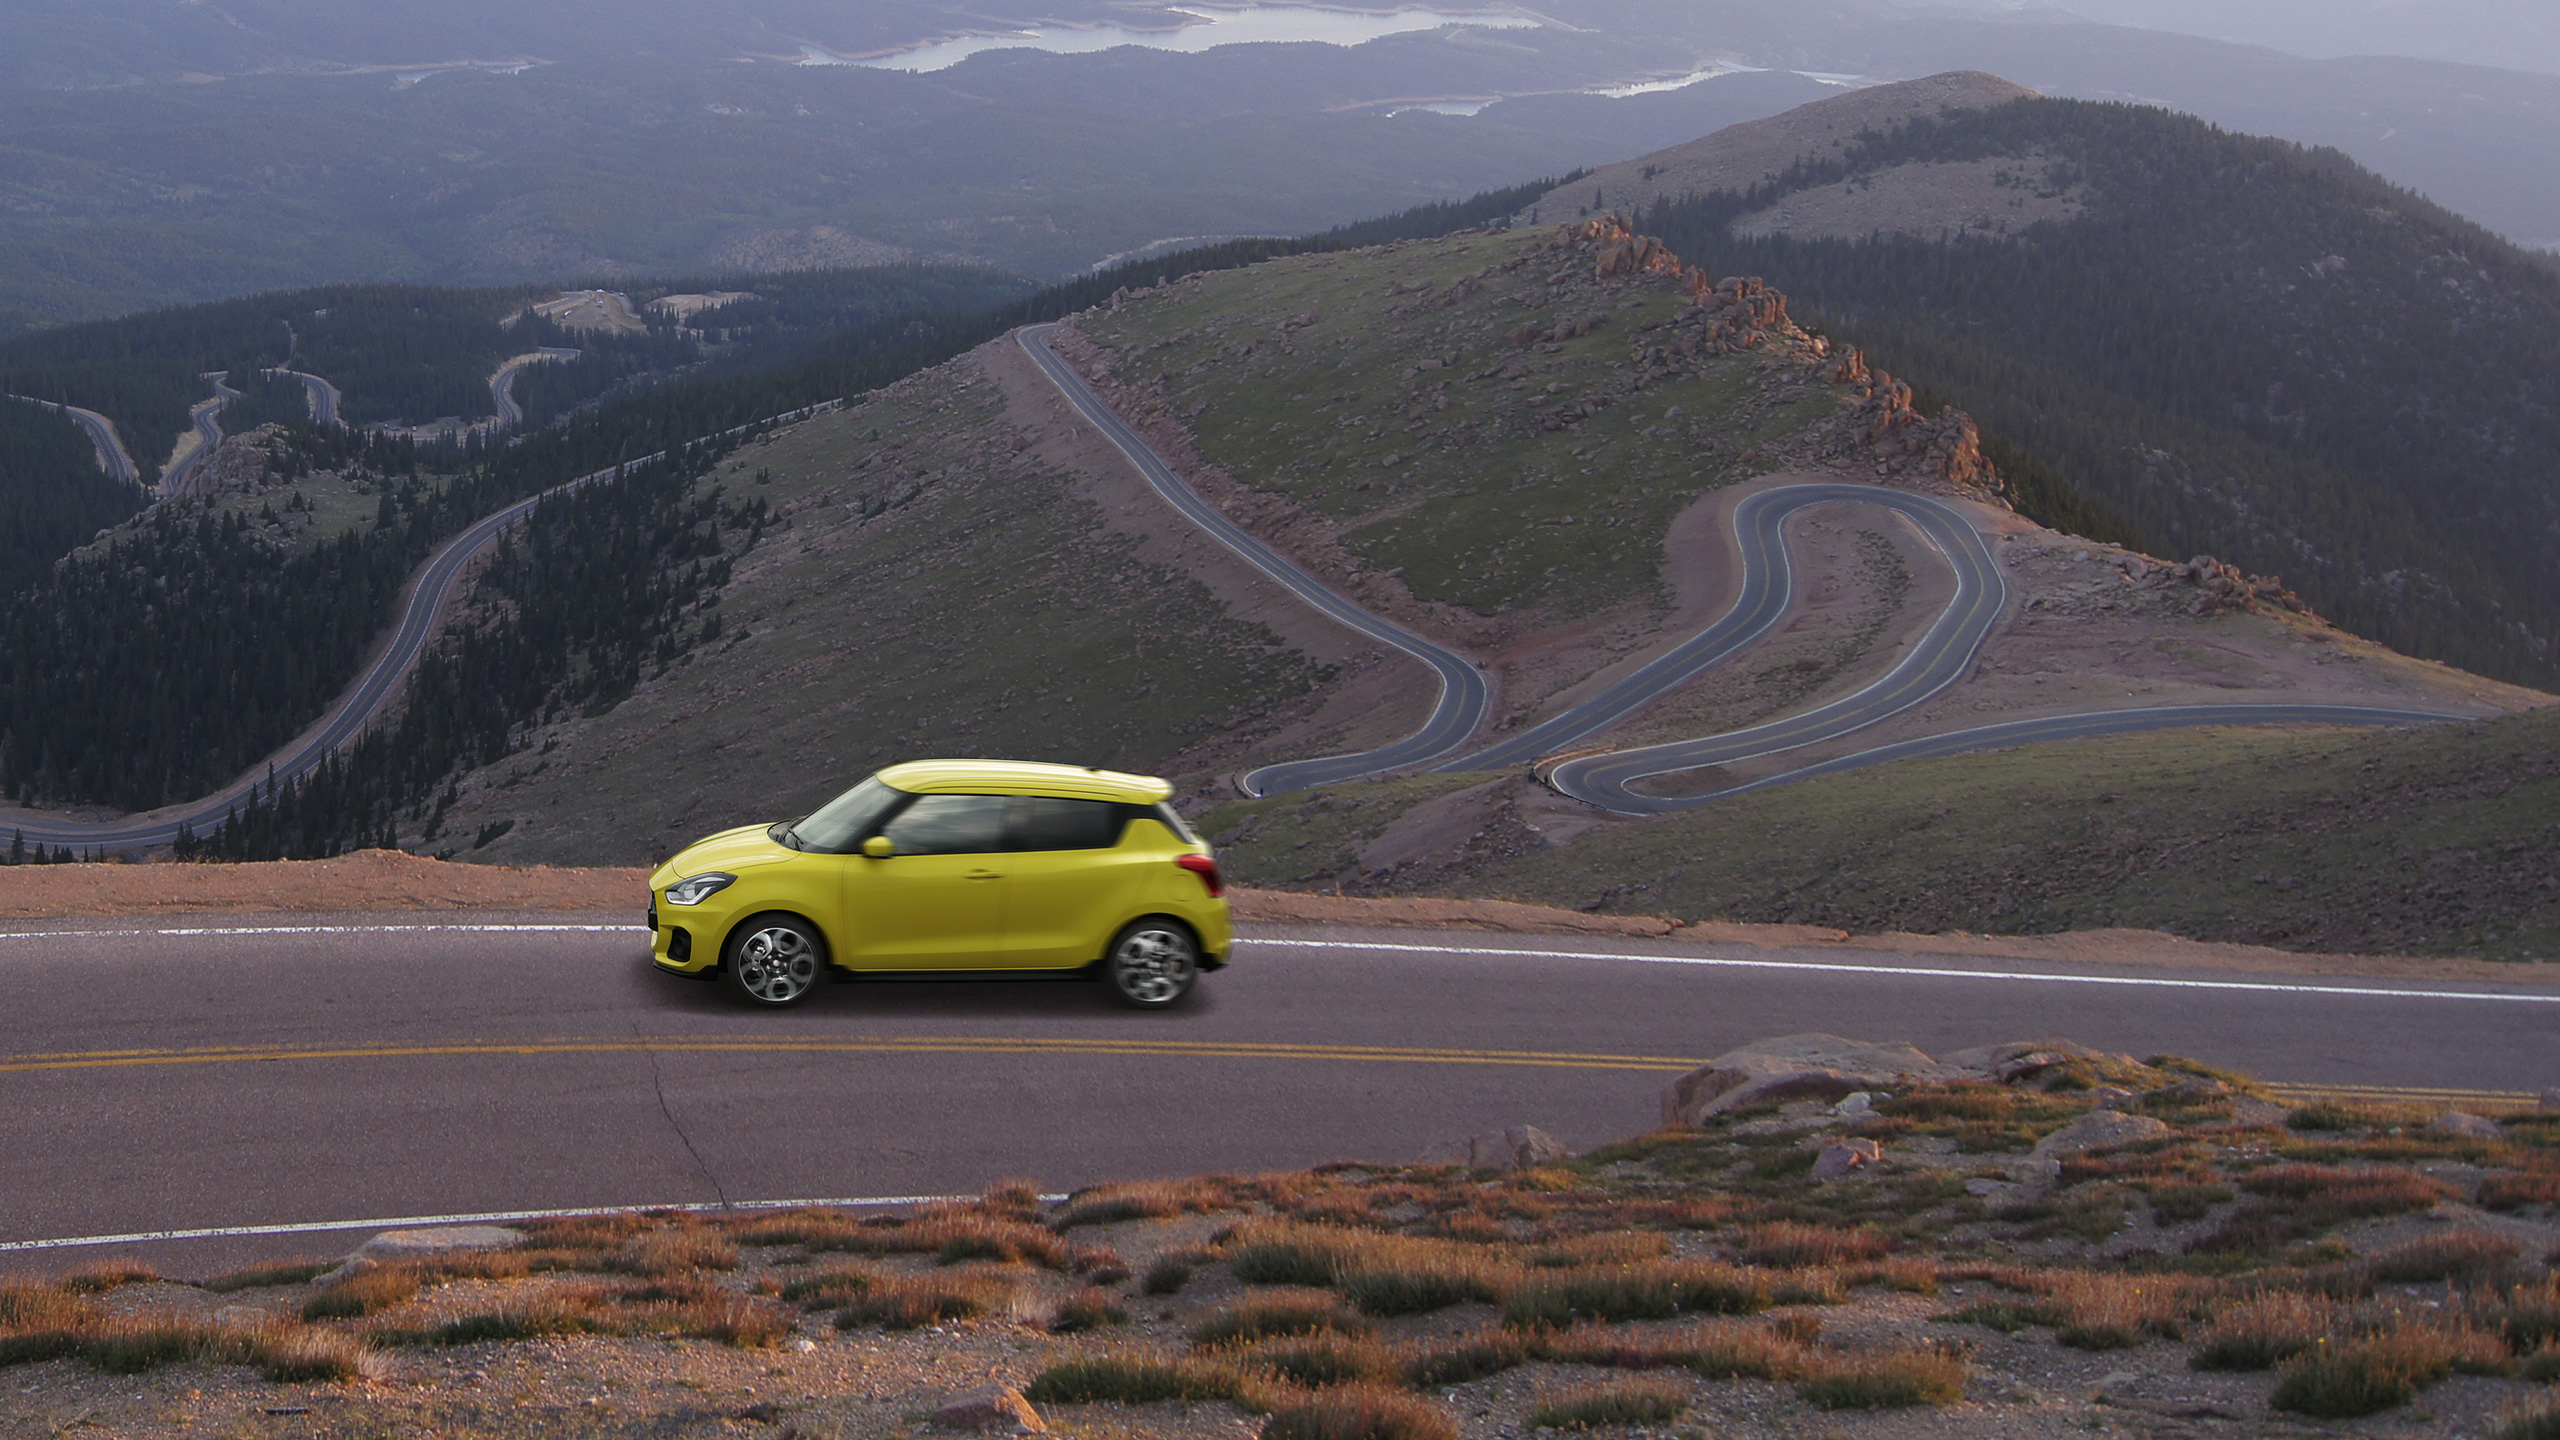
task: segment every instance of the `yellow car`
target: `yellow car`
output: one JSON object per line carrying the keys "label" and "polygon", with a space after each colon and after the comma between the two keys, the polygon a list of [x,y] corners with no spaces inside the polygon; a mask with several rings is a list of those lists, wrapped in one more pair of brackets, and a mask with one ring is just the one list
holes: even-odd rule
{"label": "yellow car", "polygon": [[650,914],[655,964],[669,972],[706,977],[716,969],[748,1000],[770,1008],[798,1004],[824,979],[876,973],[947,977],[999,972],[1098,972],[1128,1005],[1167,1007],[1230,957],[1234,939],[1221,876],[1211,852],[1167,802],[1173,787],[1157,778],[1049,764],[974,760],[928,760],[886,767],[805,819],[726,831],[698,841],[652,872]]}

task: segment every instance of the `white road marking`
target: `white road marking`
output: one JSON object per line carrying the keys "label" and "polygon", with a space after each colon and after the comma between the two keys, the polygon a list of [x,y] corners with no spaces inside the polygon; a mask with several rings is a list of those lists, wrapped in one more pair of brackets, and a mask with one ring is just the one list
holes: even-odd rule
{"label": "white road marking", "polygon": [[2335,996],[2497,1002],[2560,1005],[2560,994],[2503,993],[2303,984],[1959,969],[1955,968],[1752,959],[1666,954],[1444,946],[1361,941],[1303,940],[1244,937],[1240,943],[1278,947],[1349,949],[1396,953],[1521,957],[1879,976]]}
{"label": "white road marking", "polygon": [[[670,1204],[605,1205],[563,1209],[508,1210],[473,1213],[167,1230],[108,1235],[0,1242],[0,1252],[25,1252],[114,1244],[213,1238],[273,1236],[371,1229],[423,1228],[644,1211],[677,1211],[699,1213],[818,1208],[880,1207],[954,1202],[978,1198],[958,1195],[912,1195]],[[1065,1194],[1045,1194],[1035,1197],[1043,1203],[1059,1203],[1068,1198]]]}

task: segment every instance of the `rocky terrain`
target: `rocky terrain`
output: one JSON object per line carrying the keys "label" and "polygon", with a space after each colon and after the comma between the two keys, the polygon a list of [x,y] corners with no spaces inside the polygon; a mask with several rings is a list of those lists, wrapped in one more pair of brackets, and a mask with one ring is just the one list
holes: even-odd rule
{"label": "rocky terrain", "polygon": [[1658,1130],[1578,1157],[1531,1127],[1301,1173],[1138,1180],[1050,1198],[1031,1179],[916,1208],[597,1215],[379,1235],[354,1253],[198,1277],[121,1264],[0,1281],[0,1362],[14,1391],[0,1435],[223,1436],[897,1436],[960,1432],[1486,1440],[1551,1431],[1746,1437],[2044,1436],[2082,1430],[2153,1436],[2419,1434],[2541,1440],[2556,1424],[2546,1385],[2559,1377],[2560,1091],[2537,1112],[2501,1116],[2278,1102],[2243,1077],[2040,1038],[1943,1056],[1814,1033],[1742,1046],[1669,1085]]}

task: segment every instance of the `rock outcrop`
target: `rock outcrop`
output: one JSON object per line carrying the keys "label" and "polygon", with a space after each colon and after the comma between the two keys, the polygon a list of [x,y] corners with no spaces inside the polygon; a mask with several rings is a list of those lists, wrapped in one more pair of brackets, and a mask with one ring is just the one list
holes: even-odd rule
{"label": "rock outcrop", "polygon": [[1752,1105],[1800,1099],[1838,1100],[1854,1092],[1880,1090],[1918,1080],[1965,1079],[1966,1072],[1938,1063],[1906,1042],[1866,1042],[1820,1033],[1808,1033],[1761,1041],[1729,1051],[1673,1083],[1662,1095],[1662,1120],[1668,1126],[1695,1126],[1712,1116]]}

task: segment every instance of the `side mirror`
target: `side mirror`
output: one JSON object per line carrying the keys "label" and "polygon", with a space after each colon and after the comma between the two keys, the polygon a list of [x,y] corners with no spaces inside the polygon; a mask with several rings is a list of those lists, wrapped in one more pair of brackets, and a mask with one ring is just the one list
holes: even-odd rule
{"label": "side mirror", "polygon": [[862,854],[873,859],[884,859],[892,857],[896,852],[894,844],[887,836],[875,835],[863,841],[860,849]]}

